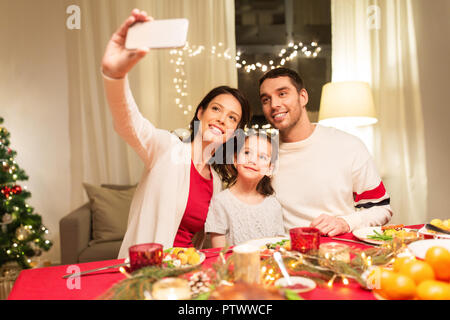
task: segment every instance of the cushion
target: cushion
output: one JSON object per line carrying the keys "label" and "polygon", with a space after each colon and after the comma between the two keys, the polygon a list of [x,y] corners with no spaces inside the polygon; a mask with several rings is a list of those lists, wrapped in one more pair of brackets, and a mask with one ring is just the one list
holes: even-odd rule
{"label": "cushion", "polygon": [[91,245],[84,249],[80,254],[78,258],[78,262],[80,263],[96,261],[105,260],[110,260],[117,259],[122,242],[123,241],[111,241],[107,242],[96,243]]}
{"label": "cushion", "polygon": [[119,190],[94,186],[86,183],[83,183],[89,199],[90,201],[92,216],[92,238],[91,244],[109,241],[122,240],[125,234],[127,228],[128,216],[131,203],[136,187],[134,186],[123,190]]}

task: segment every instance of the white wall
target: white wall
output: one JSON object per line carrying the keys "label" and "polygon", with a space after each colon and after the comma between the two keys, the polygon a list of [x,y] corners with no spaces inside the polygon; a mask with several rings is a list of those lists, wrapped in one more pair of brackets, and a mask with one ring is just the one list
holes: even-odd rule
{"label": "white wall", "polygon": [[436,218],[450,218],[450,112],[450,42],[449,38],[450,30],[450,0],[435,0],[431,1],[415,0],[417,6],[414,6],[414,15],[417,27],[416,32],[418,47],[419,70],[421,85],[421,92],[425,132],[427,171],[428,188],[427,215],[429,219]]}
{"label": "white wall", "polygon": [[70,153],[68,121],[65,39],[65,9],[61,0],[41,0],[37,1],[21,0],[0,0],[0,114],[5,120],[3,125],[11,134],[11,148],[17,151],[17,163],[29,175],[29,180],[17,182],[22,186],[27,186],[32,195],[28,202],[43,218],[43,223],[50,230],[47,238],[54,242],[53,248],[48,252],[43,254],[42,259],[54,262],[60,261],[59,231],[59,219],[69,212],[70,196],[69,192],[70,180]]}

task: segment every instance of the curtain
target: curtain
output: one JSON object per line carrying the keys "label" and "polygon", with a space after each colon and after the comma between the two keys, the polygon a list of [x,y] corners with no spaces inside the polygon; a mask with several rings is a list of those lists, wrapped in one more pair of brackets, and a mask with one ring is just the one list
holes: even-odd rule
{"label": "curtain", "polygon": [[132,91],[142,114],[158,128],[170,130],[187,127],[200,100],[209,90],[219,85],[228,85],[237,88],[237,75],[234,58],[235,54],[235,43],[234,0],[134,0],[130,1],[116,0],[65,0],[65,6],[76,5],[80,6],[81,18],[80,30],[66,30],[66,45],[68,74],[70,143],[71,153],[71,173],[72,207],[79,205],[86,200],[81,182],[124,184],[135,184],[140,178],[143,166],[139,159],[114,131],[110,114],[104,97],[100,66],[105,47],[112,34],[128,16],[134,7],[143,10],[156,19],[189,18],[188,44],[185,48],[174,50],[167,49],[153,50],[130,72],[129,78]]}
{"label": "curtain", "polygon": [[372,88],[379,122],[374,127],[374,157],[385,185],[391,197],[391,205],[394,212],[392,222],[407,224],[423,223],[426,219],[427,185],[424,127],[421,102],[415,29],[412,7],[415,3],[410,0],[395,1],[389,0],[331,0],[332,22],[332,81],[358,80],[368,82]]}

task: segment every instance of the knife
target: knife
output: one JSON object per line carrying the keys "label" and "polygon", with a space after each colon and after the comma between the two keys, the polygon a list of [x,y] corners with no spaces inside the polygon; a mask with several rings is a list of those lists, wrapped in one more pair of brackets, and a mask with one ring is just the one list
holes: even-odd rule
{"label": "knife", "polygon": [[93,269],[84,271],[77,273],[68,274],[63,276],[64,279],[71,277],[76,277],[87,274],[109,269],[116,268],[124,266],[128,266],[130,264],[127,262],[125,263],[115,265],[107,266]]}
{"label": "knife", "polygon": [[445,230],[431,224],[426,224],[426,229],[430,230],[435,231],[446,234],[450,234],[450,231]]}

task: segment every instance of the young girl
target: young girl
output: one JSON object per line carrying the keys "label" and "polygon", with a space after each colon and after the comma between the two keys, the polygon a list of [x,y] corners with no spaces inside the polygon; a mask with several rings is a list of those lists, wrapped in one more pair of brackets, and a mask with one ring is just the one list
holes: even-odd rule
{"label": "young girl", "polygon": [[253,239],[286,235],[283,226],[282,207],[273,195],[274,191],[271,185],[271,176],[277,155],[277,144],[266,134],[253,132],[245,137],[243,144],[237,146],[234,158],[234,165],[230,165],[230,173],[229,188],[219,193],[212,198],[205,225],[205,232],[211,233],[211,243],[213,247],[222,247],[226,245],[235,245]]}

